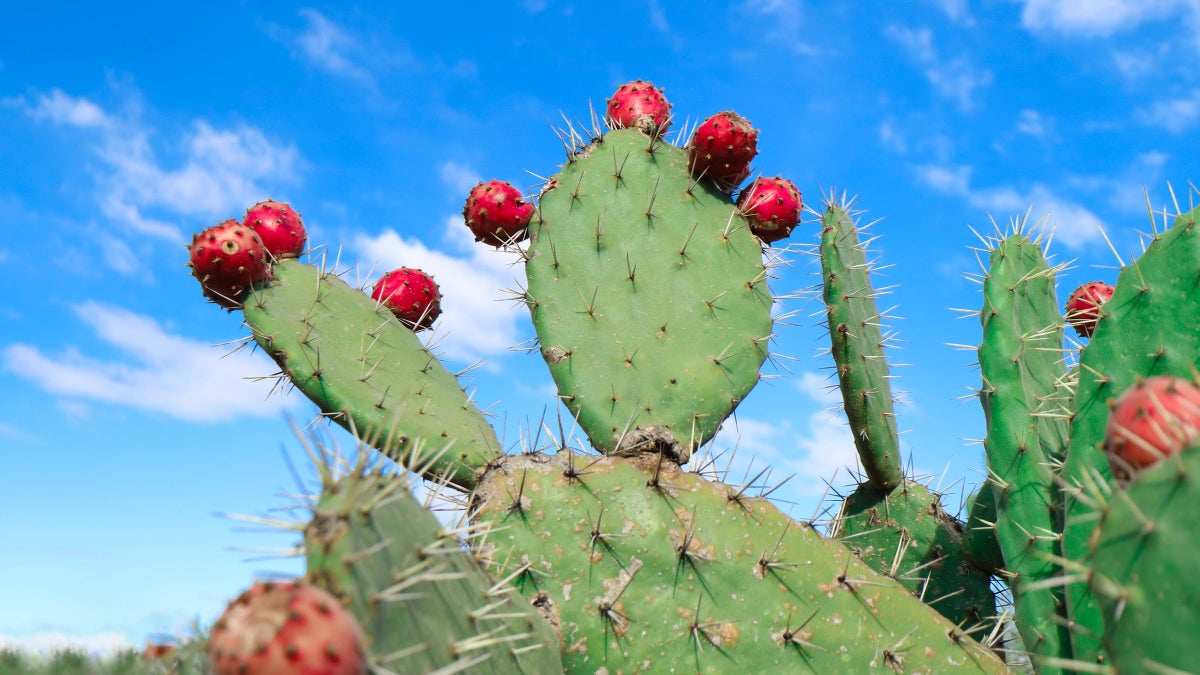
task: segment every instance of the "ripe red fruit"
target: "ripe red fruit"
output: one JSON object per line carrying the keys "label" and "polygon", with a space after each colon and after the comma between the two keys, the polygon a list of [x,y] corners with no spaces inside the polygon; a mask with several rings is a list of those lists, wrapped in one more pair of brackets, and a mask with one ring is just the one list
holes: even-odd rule
{"label": "ripe red fruit", "polygon": [[527,228],[534,211],[534,205],[525,202],[521,193],[509,183],[497,180],[493,180],[486,182],[481,182],[471,190],[465,204],[463,214],[466,223],[478,241],[494,245],[498,247],[525,239],[528,235]]}
{"label": "ripe red fruit", "polygon": [[650,134],[664,135],[671,125],[670,114],[671,105],[660,90],[650,83],[639,79],[620,86],[607,102],[606,122],[610,128],[638,128]]}
{"label": "ripe red fruit", "polygon": [[307,234],[300,215],[289,204],[266,200],[259,203],[248,209],[243,224],[252,229],[259,235],[269,255],[276,259],[299,257],[303,253],[307,238]]}
{"label": "ripe red fruit", "polygon": [[315,586],[298,582],[262,582],[254,585],[231,603],[212,628],[207,651],[214,675],[366,675],[368,666],[362,630],[355,618],[333,595]]}
{"label": "ripe red fruit", "polygon": [[264,246],[258,234],[233,219],[222,222],[195,235],[190,246],[190,265],[193,275],[201,282],[205,296],[217,304],[228,309],[238,308],[247,289],[254,284],[267,279],[271,275]]}
{"label": "ripe red fruit", "polygon": [[803,204],[800,192],[791,181],[777,177],[774,178],[758,178],[745,190],[740,193],[737,203],[738,208],[749,221],[751,230],[759,239],[768,244],[790,236],[791,232],[800,221]]}
{"label": "ripe red fruit", "polygon": [[1114,292],[1114,287],[1100,281],[1094,281],[1083,284],[1070,295],[1065,306],[1065,319],[1068,325],[1072,326],[1081,337],[1091,337],[1102,314],[1100,307],[1111,298]]}
{"label": "ripe red fruit", "polygon": [[757,130],[752,127],[749,121],[732,111],[724,111],[711,116],[697,128],[688,146],[689,166],[694,177],[703,176],[713,181],[719,188],[728,192],[737,187],[750,174],[750,163],[757,153]]}
{"label": "ripe red fruit", "polygon": [[1200,388],[1188,381],[1177,377],[1161,375],[1148,378],[1124,391],[1116,401],[1107,423],[1105,447],[1114,476],[1126,479],[1131,470],[1149,466],[1168,456],[1183,451],[1200,433]]}
{"label": "ripe red fruit", "polygon": [[385,274],[374,286],[371,297],[389,308],[402,323],[416,331],[429,328],[441,312],[440,305],[441,298],[438,287],[431,276],[418,269],[402,267]]}

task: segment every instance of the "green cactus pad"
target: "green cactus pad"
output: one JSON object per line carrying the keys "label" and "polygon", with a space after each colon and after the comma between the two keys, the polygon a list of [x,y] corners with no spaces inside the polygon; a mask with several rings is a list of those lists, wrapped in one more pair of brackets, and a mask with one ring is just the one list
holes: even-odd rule
{"label": "green cactus pad", "polygon": [[903,673],[1006,672],[1002,662],[892,580],[873,572],[843,545],[786,516],[765,499],[748,497],[735,488],[711,483],[654,454],[599,458],[564,450],[555,455],[510,456],[494,464],[482,478],[473,505],[476,520],[493,528],[482,554],[491,555],[502,576],[513,576],[523,593],[553,608],[565,644],[564,663],[568,672],[834,673],[896,670]]}
{"label": "green cactus pad", "polygon": [[969,630],[986,623],[995,624],[995,600],[990,577],[966,560],[963,550],[963,525],[942,508],[940,498],[918,482],[907,481],[889,493],[882,492],[864,484],[847,496],[830,533],[873,569],[896,580],[956,625]]}
{"label": "green cactus pad", "polygon": [[689,175],[685,151],[632,128],[612,131],[577,153],[542,193],[527,252],[528,303],[544,357],[562,398],[595,447],[606,453],[639,451],[654,446],[682,464],[696,447],[708,441],[757,381],[771,331],[771,300],[759,243],[727,196]]}
{"label": "green cactus pad", "polygon": [[328,466],[321,467],[323,488],[304,533],[308,578],[347,601],[369,637],[373,662],[385,672],[406,673],[457,672],[539,675],[562,672],[559,640],[550,624],[508,585],[494,581],[470,552],[460,545],[459,533],[445,530],[436,517],[413,497],[408,476],[386,471],[360,457],[357,465],[344,474]]}
{"label": "green cactus pad", "polygon": [[1196,516],[1200,511],[1200,444],[1141,472],[1127,488],[1117,487],[1109,497],[1099,527],[1094,534],[1087,562],[1091,567],[1090,581],[1104,618],[1103,644],[1116,673],[1200,673],[1200,650],[1195,649],[1195,637],[1200,631],[1200,584],[1196,583],[1197,557]]}
{"label": "green cactus pad", "polygon": [[1055,293],[1055,269],[1048,264],[1039,245],[1022,234],[1019,230],[991,246],[989,270],[983,285],[984,303],[980,316],[984,331],[979,356],[983,385],[979,393],[987,424],[985,448],[992,492],[998,512],[996,538],[1002,551],[1024,645],[1039,657],[1070,658],[1070,637],[1064,623],[1054,619],[1066,616],[1060,588],[1031,585],[1061,576],[1061,567],[1053,561],[1060,556],[1057,491],[1052,463],[1062,457],[1067,440],[1066,417],[1052,411],[1061,392],[1057,382],[1066,369],[1062,355],[1063,323]]}
{"label": "green cactus pad", "polygon": [[404,466],[427,466],[426,477],[446,481],[467,490],[474,486],[476,470],[501,452],[499,441],[481,412],[472,404],[453,375],[386,309],[336,276],[295,260],[282,260],[274,266],[274,280],[254,291],[242,310],[256,342],[273,357],[294,384],[328,416]]}
{"label": "green cactus pad", "polygon": [[[1167,375],[1191,378],[1200,366],[1200,340],[1196,340],[1200,314],[1200,207],[1178,216],[1170,229],[1157,235],[1138,259],[1122,268],[1112,298],[1103,305],[1103,314],[1090,341],[1080,355],[1080,373],[1070,431],[1070,449],[1064,469],[1066,513],[1063,547],[1064,556],[1071,561],[1082,561],[1088,552],[1088,540],[1095,527],[1095,503],[1086,494],[1112,477],[1102,447],[1111,402],[1140,377]],[[1093,662],[1103,657],[1099,640],[1101,616],[1089,588],[1081,582],[1066,587],[1072,621],[1088,628],[1074,633],[1075,658]]]}
{"label": "green cactus pad", "polygon": [[876,489],[886,492],[902,484],[904,477],[901,466],[898,434],[894,413],[888,365],[884,357],[884,337],[880,326],[882,321],[869,276],[870,266],[858,237],[856,224],[845,201],[836,202],[831,198],[827,202],[822,224],[820,251],[828,330],[847,417],[868,483]]}

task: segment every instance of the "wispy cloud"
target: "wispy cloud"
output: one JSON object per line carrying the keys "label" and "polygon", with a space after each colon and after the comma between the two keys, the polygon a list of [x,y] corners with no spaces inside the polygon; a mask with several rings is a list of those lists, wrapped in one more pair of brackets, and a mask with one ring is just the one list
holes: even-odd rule
{"label": "wispy cloud", "polygon": [[295,50],[313,66],[337,76],[346,78],[370,86],[374,86],[374,78],[362,63],[367,54],[361,43],[346,31],[315,9],[301,9],[299,13],[306,23],[306,27],[294,36]]}
{"label": "wispy cloud", "polygon": [[957,24],[967,26],[974,25],[975,21],[969,10],[968,4],[968,0],[930,0],[948,19]]}
{"label": "wispy cloud", "polygon": [[1023,191],[1009,186],[978,188],[972,186],[972,168],[964,165],[954,166],[927,164],[916,167],[916,174],[919,181],[939,192],[961,198],[972,206],[986,211],[999,222],[1004,222],[1007,217],[1019,216],[1032,209],[1032,215],[1048,214],[1047,226],[1053,228],[1055,235],[1054,240],[1074,249],[1083,247],[1101,238],[1100,227],[1102,222],[1098,216],[1086,207],[1058,196],[1046,185],[1038,183]]}
{"label": "wispy cloud", "polygon": [[934,44],[932,30],[928,28],[911,28],[895,25],[888,25],[883,33],[903,49],[912,61],[918,65],[934,90],[939,96],[955,103],[961,111],[969,111],[977,108],[976,91],[990,85],[992,81],[992,72],[977,67],[964,55],[948,58],[942,56]]}
{"label": "wispy cloud", "polygon": [[1188,0],[1018,0],[1022,4],[1021,19],[1022,27],[1032,30],[1105,37],[1121,31],[1131,31],[1146,22],[1163,19],[1180,14],[1194,14],[1197,10],[1196,4]]}
{"label": "wispy cloud", "polygon": [[[793,418],[769,421],[738,417],[736,423],[728,421],[715,442],[718,446],[738,446],[738,461],[747,465],[731,467],[730,480],[734,480],[733,473],[754,473],[766,466],[772,467],[773,481],[790,475],[794,476],[788,484],[790,490],[806,499],[817,499],[823,495],[828,481],[840,472],[852,469],[858,464],[857,453],[850,430],[840,410],[841,400],[836,384],[824,375],[806,371],[795,382],[802,396],[823,407],[811,413],[799,424],[793,423]],[[751,465],[744,458],[751,454],[763,462]]]}
{"label": "wispy cloud", "polygon": [[682,49],[683,45],[683,40],[681,36],[673,30],[667,17],[666,12],[659,0],[650,0],[647,4],[647,8],[649,12],[650,23],[663,37],[669,44],[673,50],[678,51]]}
{"label": "wispy cloud", "polygon": [[1054,121],[1048,118],[1035,109],[1025,109],[1020,111],[1016,127],[1017,132],[1029,136],[1040,139],[1052,139],[1056,137],[1054,130]]}
{"label": "wispy cloud", "polygon": [[[146,254],[146,238],[174,244],[185,243],[185,234],[177,223],[180,216],[214,221],[239,215],[248,205],[268,195],[268,188],[296,182],[302,161],[296,147],[270,139],[259,129],[243,124],[221,129],[204,120],[196,120],[179,136],[155,143],[163,135],[143,122],[138,94],[128,94],[118,113],[110,112],[95,102],[53,88],[50,92],[5,99],[4,104],[21,110],[32,119],[88,133],[88,142],[82,144],[83,152],[99,159],[104,170],[96,171],[93,188],[99,211],[116,226],[95,234],[107,264],[113,269],[128,274],[141,266],[132,264],[134,256]],[[171,167],[160,158],[160,153],[182,158]]]}
{"label": "wispy cloud", "polygon": [[1190,95],[1178,98],[1157,101],[1137,111],[1137,115],[1140,121],[1148,125],[1162,128],[1173,134],[1181,134],[1196,126],[1200,119],[1200,93],[1194,93]]}
{"label": "wispy cloud", "polygon": [[0,364],[5,370],[67,400],[113,404],[161,414],[186,421],[212,423],[245,417],[274,416],[297,401],[285,395],[267,398],[272,382],[246,380],[246,374],[268,375],[279,369],[264,354],[244,349],[224,357],[228,350],[172,334],[154,319],[117,307],[95,302],[83,302],[72,308],[76,316],[101,342],[129,356],[133,361],[97,359],[70,348],[51,354],[43,348],[21,343],[11,344],[0,350]]}
{"label": "wispy cloud", "polygon": [[800,41],[803,13],[803,3],[798,0],[744,0],[739,12],[759,18],[764,24],[761,34],[768,41],[786,47],[799,54],[810,55],[816,54],[819,50],[813,46]]}

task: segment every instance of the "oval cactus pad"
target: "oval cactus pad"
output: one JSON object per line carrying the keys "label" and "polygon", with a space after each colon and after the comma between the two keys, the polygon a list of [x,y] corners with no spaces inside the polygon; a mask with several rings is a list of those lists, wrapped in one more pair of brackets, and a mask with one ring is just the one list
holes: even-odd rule
{"label": "oval cactus pad", "polygon": [[760,245],[728,196],[690,176],[685,151],[633,128],[613,131],[577,152],[543,192],[532,228],[527,264],[528,300],[541,348],[562,398],[594,445],[605,453],[659,449],[676,461],[685,463],[694,448],[709,440],[757,381],[772,326],[770,293]]}

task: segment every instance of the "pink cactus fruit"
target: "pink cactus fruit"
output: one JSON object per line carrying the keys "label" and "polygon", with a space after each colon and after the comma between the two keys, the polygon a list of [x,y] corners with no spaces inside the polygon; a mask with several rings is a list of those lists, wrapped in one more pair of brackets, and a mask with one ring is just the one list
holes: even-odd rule
{"label": "pink cactus fruit", "polygon": [[758,178],[745,190],[740,193],[737,203],[739,209],[748,220],[752,232],[765,243],[769,244],[789,236],[800,220],[803,206],[801,193],[791,181],[778,177],[773,178]]}
{"label": "pink cactus fruit", "polygon": [[1152,465],[1169,456],[1185,449],[1200,433],[1200,388],[1185,379],[1164,375],[1150,377],[1127,389],[1117,398],[1107,423],[1105,448],[1114,476],[1127,479],[1131,471]]}
{"label": "pink cactus fruit", "polygon": [[533,204],[525,202],[521,192],[507,182],[495,180],[480,183],[471,190],[465,204],[463,214],[466,223],[477,240],[499,247],[526,239],[528,232],[528,226],[534,211]]}
{"label": "pink cactus fruit", "polygon": [[649,134],[664,135],[670,127],[671,121],[670,115],[671,105],[664,96],[663,91],[652,84],[639,79],[620,86],[607,101],[606,122],[610,128],[638,128]]}
{"label": "pink cactus fruit", "polygon": [[1101,281],[1094,281],[1083,284],[1070,295],[1065,306],[1065,319],[1067,324],[1074,327],[1079,336],[1090,338],[1093,333],[1098,322],[1102,315],[1101,306],[1111,298],[1114,292],[1113,287]]}
{"label": "pink cactus fruit", "polygon": [[275,259],[292,258],[298,257],[303,253],[307,239],[307,234],[300,215],[289,204],[266,200],[259,203],[248,209],[243,222],[244,226],[253,229],[260,237],[269,255]]}
{"label": "pink cactus fruit", "polygon": [[757,130],[752,127],[749,121],[731,110],[714,114],[698,126],[688,146],[689,162],[693,176],[704,176],[711,180],[721,189],[728,192],[740,185],[750,173],[750,163],[757,153]]}
{"label": "pink cactus fruit", "polygon": [[238,309],[248,288],[254,284],[269,278],[270,269],[263,243],[257,232],[232,219],[222,222],[195,235],[190,246],[190,265],[194,277],[200,280],[205,296],[217,304],[228,309]]}
{"label": "pink cactus fruit", "polygon": [[363,632],[353,615],[332,595],[319,587],[300,582],[259,582],[231,602],[211,630],[207,651],[214,675],[365,675],[368,671]]}
{"label": "pink cactus fruit", "polygon": [[419,331],[430,327],[441,312],[440,304],[441,298],[438,286],[431,276],[418,269],[401,267],[382,276],[374,285],[371,297],[390,309],[401,322],[415,331]]}

